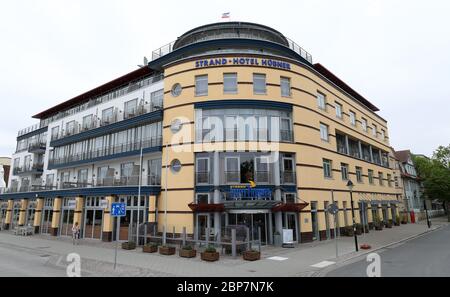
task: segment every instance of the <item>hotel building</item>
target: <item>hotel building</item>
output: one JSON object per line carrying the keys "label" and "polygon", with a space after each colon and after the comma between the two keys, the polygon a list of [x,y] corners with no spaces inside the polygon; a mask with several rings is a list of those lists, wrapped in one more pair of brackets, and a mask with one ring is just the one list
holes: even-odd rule
{"label": "hotel building", "polygon": [[148,65],[35,115],[40,122],[37,126],[19,132],[10,178],[10,187],[0,195],[1,221],[5,229],[26,225],[34,226],[36,232],[56,236],[69,236],[73,222],[78,222],[82,228],[82,237],[109,241],[114,240],[115,228],[110,212],[111,202],[127,202],[127,215],[120,223],[120,240],[127,240],[136,235],[137,224],[180,234],[184,229],[199,239],[208,229],[218,241],[231,226],[242,225],[249,226],[252,238],[260,231],[263,244],[274,244],[274,234],[282,234],[284,229],[293,230],[293,240],[300,243],[331,239],[334,235],[335,222],[327,207],[335,201],[339,208],[337,231],[352,224],[350,194],[347,184],[350,179],[354,184],[353,193],[356,221],[373,224],[375,216],[387,221],[396,219],[399,203],[403,202],[402,191],[394,179],[400,176],[390,144],[387,121],[377,114],[378,108],[319,63],[314,63],[311,55],[281,33],[263,25],[240,22],[228,22],[202,26],[185,33],[174,42],[154,51]]}

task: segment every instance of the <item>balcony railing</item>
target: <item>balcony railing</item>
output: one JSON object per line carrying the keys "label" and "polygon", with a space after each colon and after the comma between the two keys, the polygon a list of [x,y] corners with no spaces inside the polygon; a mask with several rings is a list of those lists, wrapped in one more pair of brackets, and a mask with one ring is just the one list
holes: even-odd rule
{"label": "balcony railing", "polygon": [[115,110],[113,114],[100,119],[95,118],[90,124],[85,124],[83,125],[77,122],[75,124],[74,128],[69,130],[63,130],[57,134],[53,134],[50,141],[55,141],[67,137],[91,130],[126,120],[148,113],[156,111],[163,109],[162,100],[157,100],[157,102],[152,102],[132,108],[127,111],[123,112],[119,110]]}
{"label": "balcony railing", "polygon": [[[313,60],[311,55],[296,43],[290,39],[287,38],[288,42],[288,48],[289,48],[298,54],[303,58],[312,64]],[[165,45],[158,49],[152,52],[152,61],[162,57],[172,52],[175,49],[173,48],[175,41]],[[257,39],[257,36],[248,37],[244,34],[238,36],[238,35],[233,34],[232,38],[253,39]],[[214,36],[208,35],[208,40],[217,40],[225,38],[223,34],[217,34],[216,39]],[[192,43],[196,43],[204,41],[203,39],[200,39]],[[280,45],[286,46],[284,43]],[[262,38],[261,38],[261,40],[267,40]]]}
{"label": "balcony railing", "polygon": [[281,184],[296,184],[296,173],[292,171],[282,171],[280,175],[281,179]]}
{"label": "balcony railing", "polygon": [[154,137],[156,138],[144,139],[141,141],[131,142],[116,146],[112,146],[104,147],[99,149],[91,150],[87,152],[75,154],[68,156],[57,158],[52,157],[49,161],[49,166],[62,165],[82,161],[90,160],[102,157],[111,156],[118,154],[140,150],[142,148],[147,148],[158,147],[162,145],[162,137]]}
{"label": "balcony railing", "polygon": [[212,183],[211,174],[210,172],[196,172],[196,183],[199,184],[210,184]]}
{"label": "balcony railing", "polygon": [[37,164],[22,166],[24,167],[17,167],[13,169],[13,175],[20,175],[36,173],[38,174],[43,172],[44,164],[42,163],[35,163]]}
{"label": "balcony railing", "polygon": [[225,183],[228,184],[239,184],[241,180],[240,172],[236,171],[229,171],[225,172]]}
{"label": "balcony railing", "polygon": [[160,186],[161,184],[161,176],[159,175],[153,174],[149,174],[147,178],[147,182],[149,186]]}
{"label": "balcony railing", "polygon": [[28,147],[28,152],[32,153],[35,152],[45,152],[46,148],[46,142],[33,142],[35,143],[30,143]]}

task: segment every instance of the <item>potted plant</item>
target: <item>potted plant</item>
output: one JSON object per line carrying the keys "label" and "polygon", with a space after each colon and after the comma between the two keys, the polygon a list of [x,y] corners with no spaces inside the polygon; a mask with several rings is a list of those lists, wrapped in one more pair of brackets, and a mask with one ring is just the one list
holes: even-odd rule
{"label": "potted plant", "polygon": [[349,237],[353,237],[354,235],[354,230],[352,226],[347,226],[344,228],[344,232],[345,236]]}
{"label": "potted plant", "polygon": [[253,261],[260,260],[261,256],[261,253],[259,251],[253,250],[246,250],[248,251],[244,251],[243,255],[243,259],[247,261]]}
{"label": "potted plant", "polygon": [[158,243],[149,243],[143,246],[143,252],[146,253],[154,253],[158,251],[158,245],[159,247]]}
{"label": "potted plant", "polygon": [[196,250],[191,246],[187,245],[189,246],[183,246],[179,251],[179,256],[185,258],[195,258],[197,254]]}
{"label": "potted plant", "polygon": [[201,259],[204,261],[212,262],[220,260],[219,259],[220,255],[213,246],[208,246],[201,254]]}
{"label": "potted plant", "polygon": [[169,246],[165,245],[167,246],[160,246],[159,249],[159,253],[162,255],[174,255],[176,252],[176,248],[174,247]]}
{"label": "potted plant", "polygon": [[132,250],[136,249],[136,243],[132,241],[128,241],[130,242],[123,242],[122,245],[122,249],[127,250]]}
{"label": "potted plant", "polygon": [[379,217],[375,217],[374,220],[374,224],[376,232],[377,231],[382,231],[383,229],[383,225]]}

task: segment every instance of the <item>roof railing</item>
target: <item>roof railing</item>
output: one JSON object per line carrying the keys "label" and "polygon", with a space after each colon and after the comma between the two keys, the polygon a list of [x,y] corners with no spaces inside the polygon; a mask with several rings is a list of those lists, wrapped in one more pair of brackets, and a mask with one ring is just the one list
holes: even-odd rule
{"label": "roof railing", "polygon": [[[286,38],[288,42],[288,47],[310,63],[313,63],[312,55],[310,54],[295,42],[288,38]],[[158,59],[174,51],[174,45],[177,41],[174,41],[161,47],[157,49],[152,52],[152,57],[151,61]],[[218,34],[216,38],[214,36],[210,36],[206,39],[200,39],[192,42],[192,44],[198,43],[207,40],[216,40],[223,39],[225,35]],[[229,38],[254,39],[259,39],[255,36],[251,37],[245,36],[239,37],[234,35]],[[261,38],[262,41],[267,39]],[[280,45],[286,46],[284,43]],[[275,43],[277,42],[271,41]]]}

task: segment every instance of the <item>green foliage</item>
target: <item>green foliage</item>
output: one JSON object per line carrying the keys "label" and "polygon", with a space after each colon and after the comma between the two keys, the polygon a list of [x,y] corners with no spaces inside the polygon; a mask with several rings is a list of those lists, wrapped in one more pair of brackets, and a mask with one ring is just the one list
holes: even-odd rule
{"label": "green foliage", "polygon": [[433,159],[429,159],[421,157],[415,157],[414,162],[423,185],[424,189],[424,193],[427,198],[432,200],[437,199],[443,201],[450,201],[450,166],[449,162],[450,158],[450,145],[448,148],[440,147],[435,153]]}
{"label": "green foliage", "polygon": [[193,250],[192,246],[188,245],[184,246],[183,245],[182,249],[188,251],[189,251]]}
{"label": "green foliage", "polygon": [[210,253],[215,253],[216,251],[215,247],[210,245],[211,246],[208,246],[205,250],[205,252]]}

